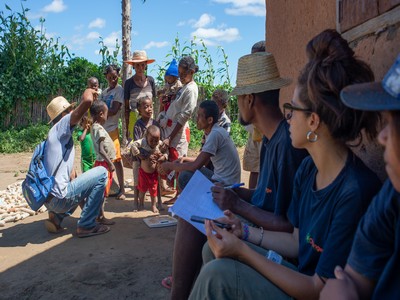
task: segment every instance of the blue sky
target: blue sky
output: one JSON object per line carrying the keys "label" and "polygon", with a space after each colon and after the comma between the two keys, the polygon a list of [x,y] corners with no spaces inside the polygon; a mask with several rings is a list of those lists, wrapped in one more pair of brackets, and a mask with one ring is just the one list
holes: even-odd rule
{"label": "blue sky", "polygon": [[[230,77],[235,77],[238,58],[250,52],[251,45],[256,42],[265,39],[265,0],[147,0],[145,4],[140,0],[131,0],[132,32],[132,42],[131,51],[138,49],[145,49],[149,57],[156,59],[156,63],[164,65],[167,60],[165,56],[170,50],[177,33],[182,44],[195,36],[205,42],[215,64],[222,60],[218,46],[222,46],[228,56]],[[38,26],[40,17],[44,17],[46,34],[52,37],[59,37],[61,42],[68,46],[70,51],[79,57],[84,57],[95,64],[101,62],[101,57],[98,53],[100,37],[104,39],[105,44],[111,49],[115,46],[116,38],[121,44],[121,0],[32,0],[21,1],[13,0],[8,0],[4,2],[15,11],[20,11],[21,3],[30,10],[27,15],[34,26]],[[149,75],[156,76],[155,67],[150,64]]]}

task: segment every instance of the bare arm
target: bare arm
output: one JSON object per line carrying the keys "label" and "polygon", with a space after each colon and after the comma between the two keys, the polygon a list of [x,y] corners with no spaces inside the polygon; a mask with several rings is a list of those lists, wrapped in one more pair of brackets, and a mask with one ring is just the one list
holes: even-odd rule
{"label": "bare arm", "polygon": [[85,138],[87,134],[87,130],[88,130],[86,126],[82,133],[78,138],[78,139],[81,143]]}
{"label": "bare arm", "polygon": [[110,171],[114,172],[115,171],[115,167],[113,163],[107,155],[104,146],[104,141],[102,138],[99,142],[99,151],[101,155],[107,163],[109,167]]}
{"label": "bare arm", "polygon": [[113,101],[111,106],[109,110],[108,111],[108,116],[112,116],[116,115],[119,111],[122,104],[116,101]]}
{"label": "bare arm", "polygon": [[365,277],[357,272],[347,264],[344,271],[339,265],[335,269],[335,273],[336,279],[329,279],[320,294],[320,299],[325,300],[329,300],[340,299],[345,300],[366,299],[370,299],[372,295],[375,286],[375,282]]}
{"label": "bare arm", "polygon": [[70,121],[70,126],[72,127],[79,123],[82,117],[88,110],[92,104],[95,99],[97,99],[97,92],[93,89],[89,88],[84,91],[82,95],[80,104],[72,111]]}
{"label": "bare arm", "polygon": [[261,209],[251,204],[240,199],[236,193],[229,189],[225,189],[221,186],[215,185],[212,189],[212,195],[214,200],[217,204],[222,210],[229,210],[236,214],[240,215],[251,222],[268,230],[273,231],[277,231],[292,232],[293,228],[292,224],[288,221],[286,217],[276,215],[271,212]]}
{"label": "bare arm", "polygon": [[210,153],[205,152],[201,152],[194,161],[190,162],[186,162],[180,163],[179,161],[173,162],[166,162],[161,165],[161,167],[165,172],[169,172],[170,170],[174,170],[179,172],[182,171],[186,170],[190,171],[194,171],[201,168],[206,163],[207,163],[211,155]]}

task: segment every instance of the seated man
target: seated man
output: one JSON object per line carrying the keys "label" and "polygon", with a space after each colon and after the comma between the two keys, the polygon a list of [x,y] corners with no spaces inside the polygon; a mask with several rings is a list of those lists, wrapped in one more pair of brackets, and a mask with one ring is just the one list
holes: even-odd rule
{"label": "seated man", "polygon": [[[293,228],[286,217],[292,194],[293,179],[298,166],[307,154],[304,150],[297,150],[292,147],[288,126],[279,107],[279,89],[289,84],[291,80],[280,78],[274,57],[271,53],[262,52],[244,56],[239,59],[238,65],[237,84],[232,93],[238,96],[238,104],[240,115],[240,120],[243,125],[253,124],[262,132],[264,136],[261,154],[260,173],[258,184],[256,190],[250,190],[241,188],[234,191],[226,190],[219,186],[213,186],[213,198],[221,209],[227,209],[268,230],[292,232]],[[193,284],[202,264],[202,247],[207,238],[191,225],[179,218],[175,239],[171,299],[187,299]]]}
{"label": "seated man", "polygon": [[84,91],[79,106],[73,111],[71,105],[64,97],[60,96],[53,99],[47,107],[47,111],[53,126],[49,131],[45,151],[44,165],[49,174],[55,174],[55,182],[50,195],[44,205],[46,206],[49,212],[49,219],[44,222],[47,230],[52,233],[57,233],[63,230],[61,223],[64,217],[71,215],[78,205],[83,205],[81,215],[78,222],[77,233],[77,237],[86,237],[106,233],[111,229],[108,226],[96,223],[96,219],[104,200],[104,193],[107,177],[107,170],[103,167],[96,167],[89,170],[71,181],[71,175],[73,171],[75,152],[72,136],[74,128],[91,106],[93,101],[97,98],[97,92],[93,89],[89,88]]}
{"label": "seated man", "polygon": [[[185,157],[173,162],[166,162],[161,165],[162,171],[167,173],[173,170],[180,173],[178,179],[180,190],[184,188],[196,170],[200,170],[203,174],[211,180],[217,182],[228,185],[240,182],[240,162],[238,154],[234,144],[227,131],[218,125],[219,112],[218,105],[213,101],[206,101],[201,102],[197,115],[197,128],[204,131],[206,138],[205,143],[200,153],[196,158],[190,157]],[[204,167],[210,160],[214,166],[214,172]]]}

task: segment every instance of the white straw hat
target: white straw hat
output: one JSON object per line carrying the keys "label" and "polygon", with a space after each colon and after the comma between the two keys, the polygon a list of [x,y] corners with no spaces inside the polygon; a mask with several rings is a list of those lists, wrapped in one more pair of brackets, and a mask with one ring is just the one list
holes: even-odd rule
{"label": "white straw hat", "polygon": [[147,56],[147,55],[146,51],[142,50],[135,50],[133,53],[132,58],[131,60],[123,61],[126,63],[132,65],[135,63],[145,62],[148,64],[155,62],[155,59],[149,59]]}
{"label": "white straw hat", "polygon": [[60,96],[54,98],[48,105],[46,109],[48,114],[50,118],[50,120],[49,124],[63,112],[72,106],[64,97]]}
{"label": "white straw hat", "polygon": [[281,78],[274,58],[272,54],[267,52],[258,52],[241,57],[238,62],[236,86],[231,93],[233,95],[243,95],[279,89],[290,84],[293,80],[286,78]]}

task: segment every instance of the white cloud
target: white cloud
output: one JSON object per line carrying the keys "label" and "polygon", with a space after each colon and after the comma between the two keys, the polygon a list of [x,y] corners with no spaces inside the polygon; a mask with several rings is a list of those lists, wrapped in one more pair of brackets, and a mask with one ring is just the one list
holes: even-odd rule
{"label": "white cloud", "polygon": [[228,28],[224,29],[210,28],[198,28],[197,30],[191,33],[191,36],[196,38],[201,39],[206,42],[206,40],[208,45],[215,45],[217,41],[218,42],[232,42],[241,39],[239,31],[237,28]]}
{"label": "white cloud", "polygon": [[167,41],[159,42],[152,41],[150,42],[144,46],[144,50],[145,48],[146,50],[152,48],[161,48],[167,46],[168,46],[169,43]]}
{"label": "white cloud", "polygon": [[215,18],[214,16],[205,13],[200,16],[199,20],[196,21],[193,25],[194,28],[197,28],[206,27],[214,22]]}
{"label": "white cloud", "polygon": [[110,48],[111,47],[115,48],[116,43],[117,38],[118,40],[119,45],[121,45],[121,40],[122,32],[120,31],[116,31],[114,32],[113,32],[104,38],[103,41],[105,45],[106,46]]}
{"label": "white cloud", "polygon": [[105,20],[100,18],[96,18],[96,19],[90,22],[88,28],[101,28],[105,27],[106,23],[106,21]]}
{"label": "white cloud", "polygon": [[84,25],[83,24],[79,24],[79,25],[74,26],[74,30],[79,31],[81,31],[84,27]]}
{"label": "white cloud", "polygon": [[186,25],[187,22],[185,21],[182,21],[178,22],[177,26],[181,27],[182,26]]}
{"label": "white cloud", "polygon": [[44,12],[53,13],[59,13],[65,10],[67,7],[63,2],[63,0],[53,0],[51,3],[51,4],[45,6],[43,9]]}
{"label": "white cloud", "polygon": [[266,14],[265,0],[214,0],[212,1],[221,4],[228,4],[232,7],[225,9],[225,13],[232,15],[239,16],[243,15],[260,16],[265,16]]}
{"label": "white cloud", "polygon": [[90,32],[86,35],[86,39],[91,40],[99,39],[100,35],[98,32],[92,31],[94,32]]}

